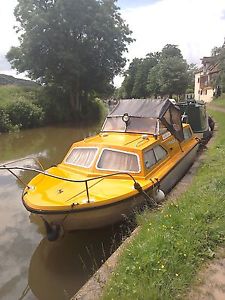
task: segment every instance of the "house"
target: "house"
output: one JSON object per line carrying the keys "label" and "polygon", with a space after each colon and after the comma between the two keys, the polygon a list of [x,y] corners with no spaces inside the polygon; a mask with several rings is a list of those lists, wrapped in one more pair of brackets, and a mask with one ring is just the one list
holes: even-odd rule
{"label": "house", "polygon": [[213,56],[209,57],[204,57],[200,60],[202,60],[202,66],[195,75],[195,99],[198,100],[202,100],[206,102],[209,102],[213,100],[213,96],[216,94],[219,87],[215,88],[215,81],[220,71],[219,68],[218,62],[216,62],[216,56]]}

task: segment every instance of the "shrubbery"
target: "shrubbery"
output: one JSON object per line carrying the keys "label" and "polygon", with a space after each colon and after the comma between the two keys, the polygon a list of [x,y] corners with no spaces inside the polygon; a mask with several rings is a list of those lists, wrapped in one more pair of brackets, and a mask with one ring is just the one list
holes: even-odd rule
{"label": "shrubbery", "polygon": [[8,115],[5,110],[5,108],[0,108],[0,132],[5,132],[12,131],[13,127]]}
{"label": "shrubbery", "polygon": [[42,108],[41,108],[37,105],[33,103],[23,99],[20,99],[16,102],[11,102],[5,105],[0,108],[0,132],[4,132],[13,131],[17,130],[21,128],[30,128],[37,127],[43,124],[44,117],[44,113]]}
{"label": "shrubbery", "polygon": [[83,99],[85,104],[82,108],[81,112],[73,113],[71,112],[69,100],[69,95],[63,90],[57,87],[24,88],[13,86],[0,87],[0,132],[5,132],[16,131],[21,129],[38,127],[44,125],[60,123],[92,123],[100,120],[105,113],[105,108],[103,102],[94,95],[89,95],[88,99]]}
{"label": "shrubbery", "polygon": [[41,125],[42,125],[44,118],[44,113],[42,109],[42,108],[31,102],[25,101],[27,100],[20,99],[20,100],[14,103],[13,102],[9,104],[6,106],[6,110],[13,125],[13,126],[17,125],[21,127],[22,128],[30,128],[37,127]]}

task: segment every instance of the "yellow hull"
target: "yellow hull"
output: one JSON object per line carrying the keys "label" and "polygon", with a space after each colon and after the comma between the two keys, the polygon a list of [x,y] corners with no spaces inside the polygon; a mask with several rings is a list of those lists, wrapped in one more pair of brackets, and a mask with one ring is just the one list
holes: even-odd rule
{"label": "yellow hull", "polygon": [[[92,208],[88,208],[70,213],[62,213],[40,214],[39,216],[45,219],[48,223],[53,224],[60,224],[64,230],[68,231],[86,229],[91,229],[98,228],[110,225],[125,220],[131,214],[138,210],[142,205],[147,205],[146,200],[142,195],[138,194],[138,195],[125,199],[110,204]],[[196,145],[191,151],[180,160],[162,179],[160,183],[160,188],[163,192],[168,193],[173,187],[184,175],[189,168],[193,163],[197,155],[198,145]],[[151,197],[155,197],[152,188],[148,189],[148,193]]]}

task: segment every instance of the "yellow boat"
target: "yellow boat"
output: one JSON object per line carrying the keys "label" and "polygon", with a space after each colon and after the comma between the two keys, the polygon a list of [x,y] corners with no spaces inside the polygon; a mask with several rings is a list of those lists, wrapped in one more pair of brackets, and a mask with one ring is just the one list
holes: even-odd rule
{"label": "yellow boat", "polygon": [[191,127],[187,124],[182,125],[180,111],[168,100],[153,100],[144,99],[140,100],[121,100],[112,112],[106,118],[102,130],[98,135],[87,138],[82,141],[74,143],[62,162],[33,178],[23,192],[23,203],[27,210],[43,219],[48,231],[61,227],[65,230],[71,230],[97,228],[121,221],[122,219],[147,201],[157,201],[172,188],[185,173],[195,159],[198,148],[198,140],[193,134]]}

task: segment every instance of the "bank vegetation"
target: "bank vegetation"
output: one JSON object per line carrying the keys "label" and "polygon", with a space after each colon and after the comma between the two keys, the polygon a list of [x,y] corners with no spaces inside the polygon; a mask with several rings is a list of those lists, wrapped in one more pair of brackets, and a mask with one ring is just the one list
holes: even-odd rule
{"label": "bank vegetation", "polygon": [[220,112],[213,112],[212,114],[218,124],[219,130],[216,135],[215,139],[206,153],[206,158],[202,163],[189,189],[175,202],[166,204],[159,210],[152,212],[148,212],[138,217],[138,222],[141,227],[140,233],[134,239],[121,256],[119,264],[105,290],[103,299],[162,299],[166,300],[173,299],[184,299],[190,285],[194,282],[196,274],[203,264],[214,257],[214,253],[219,245],[225,245],[225,234],[224,217],[225,203],[224,199],[225,181],[224,167],[225,161],[225,124],[224,113]]}

